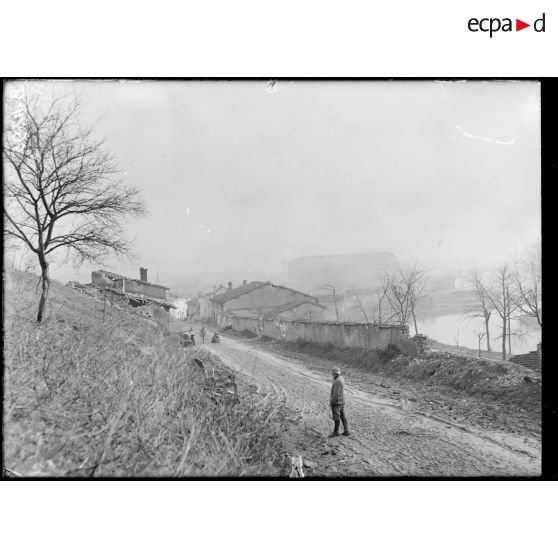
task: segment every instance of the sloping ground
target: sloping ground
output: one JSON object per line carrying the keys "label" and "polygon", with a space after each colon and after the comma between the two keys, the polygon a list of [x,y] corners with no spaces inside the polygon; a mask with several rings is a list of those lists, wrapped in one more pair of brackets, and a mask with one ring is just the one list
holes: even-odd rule
{"label": "sloping ground", "polygon": [[342,365],[345,381],[346,410],[351,432],[349,437],[327,438],[333,425],[328,404],[331,382],[331,361],[313,356],[283,352],[278,344],[223,335],[221,343],[206,347],[237,372],[237,376],[252,384],[268,397],[299,413],[299,418],[285,434],[286,442],[290,455],[300,455],[309,466],[308,473],[312,476],[475,476],[535,476],[540,474],[541,454],[540,438],[522,433],[513,432],[511,428],[496,429],[489,421],[485,429],[444,415],[440,408],[428,409],[429,396],[449,408],[468,399],[465,409],[466,418],[478,410],[487,410],[487,404],[479,404],[474,396],[452,398],[433,385],[421,392],[415,388],[421,382],[405,382],[403,377],[397,382],[391,378]]}
{"label": "sloping ground", "polygon": [[281,343],[263,338],[259,343],[263,343],[268,349],[291,355],[302,361],[322,362],[324,366],[339,364],[347,377],[366,389],[383,392],[387,395],[399,397],[401,392],[406,393],[414,405],[426,413],[434,413],[445,419],[489,429],[526,434],[540,439],[541,423],[541,375],[516,364],[438,352],[413,357],[403,356],[395,349],[380,351],[369,351],[357,349],[339,349],[304,343]]}
{"label": "sloping ground", "polygon": [[[518,405],[534,410],[540,410],[541,400],[541,389],[540,376],[513,364],[505,362],[500,363],[467,357],[440,353],[435,353],[413,358],[399,356],[383,366],[383,374],[395,374],[399,376],[421,381],[426,385],[447,386],[457,391],[494,401],[498,401],[507,404]],[[530,378],[526,383],[525,377]]]}
{"label": "sloping ground", "polygon": [[[497,362],[440,352],[411,357],[398,354],[398,350],[390,348],[384,351],[370,351],[355,349],[336,349],[311,346],[303,343],[302,350],[310,354],[314,353],[361,367],[366,370],[388,376],[395,376],[418,381],[425,385],[446,386],[460,392],[506,403],[516,404],[535,409],[540,409],[541,399],[541,389],[540,374],[508,362]],[[287,344],[287,348],[296,349],[298,344]]]}
{"label": "sloping ground", "polygon": [[[280,437],[284,425],[282,415],[257,395],[240,390],[238,399],[207,391],[206,375],[193,362],[193,358],[207,356],[202,351],[181,348],[177,338],[135,315],[109,307],[103,320],[103,302],[53,282],[45,320],[40,325],[34,322],[39,294],[35,292],[37,276],[10,273],[5,277],[4,308],[4,367],[3,466],[25,476],[157,476],[270,475],[285,474],[284,450]],[[218,379],[231,373],[226,368],[209,364]]]}

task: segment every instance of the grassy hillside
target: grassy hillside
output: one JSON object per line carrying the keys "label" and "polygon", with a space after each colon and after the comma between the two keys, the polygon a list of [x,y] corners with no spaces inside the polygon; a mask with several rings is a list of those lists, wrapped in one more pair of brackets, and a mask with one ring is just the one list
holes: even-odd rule
{"label": "grassy hillside", "polygon": [[[177,338],[129,312],[109,308],[103,322],[103,303],[55,282],[52,286],[46,319],[39,326],[35,321],[39,293],[35,291],[37,276],[8,273],[4,283],[4,466],[23,475],[74,476],[151,476],[276,475],[281,473],[284,452],[279,438],[283,425],[282,414],[266,406],[253,395],[241,393],[239,402],[230,397],[210,397],[205,389],[205,375],[192,361],[196,356],[211,365],[206,355],[199,350],[180,348]],[[216,376],[229,373],[221,366],[217,365]]]}

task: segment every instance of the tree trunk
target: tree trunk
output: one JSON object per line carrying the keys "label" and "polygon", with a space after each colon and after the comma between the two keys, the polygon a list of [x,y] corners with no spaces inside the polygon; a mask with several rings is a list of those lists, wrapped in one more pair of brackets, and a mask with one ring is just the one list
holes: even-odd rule
{"label": "tree trunk", "polygon": [[487,344],[487,350],[490,354],[491,350],[490,341],[489,322],[489,318],[485,318],[485,328]]}
{"label": "tree trunk", "polygon": [[37,322],[40,324],[44,316],[45,307],[49,292],[50,283],[49,270],[49,265],[47,262],[41,261],[41,279],[42,289],[37,317]]}
{"label": "tree trunk", "polygon": [[503,360],[506,360],[506,336],[507,330],[506,328],[507,322],[506,318],[503,318],[502,337],[502,348]]}
{"label": "tree trunk", "polygon": [[512,316],[508,315],[508,353],[511,357],[512,354],[511,341],[511,317]]}
{"label": "tree trunk", "polygon": [[416,318],[414,310],[412,312],[413,322],[414,320],[415,335],[418,335],[418,329],[417,325]]}

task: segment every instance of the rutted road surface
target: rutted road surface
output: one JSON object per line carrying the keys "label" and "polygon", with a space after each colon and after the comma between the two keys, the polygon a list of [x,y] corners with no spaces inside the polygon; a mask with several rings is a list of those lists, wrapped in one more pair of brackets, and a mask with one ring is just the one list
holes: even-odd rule
{"label": "rutted road surface", "polygon": [[254,385],[269,397],[285,403],[290,409],[298,411],[300,420],[298,427],[291,429],[287,445],[291,451],[315,462],[319,474],[340,475],[395,476],[536,476],[541,474],[540,451],[525,443],[521,436],[493,436],[415,412],[404,396],[400,401],[383,398],[373,393],[352,387],[346,382],[346,411],[352,436],[327,439],[333,425],[328,404],[331,379],[323,371],[270,352],[247,341],[223,336],[220,343],[205,346],[240,375],[243,381]]}

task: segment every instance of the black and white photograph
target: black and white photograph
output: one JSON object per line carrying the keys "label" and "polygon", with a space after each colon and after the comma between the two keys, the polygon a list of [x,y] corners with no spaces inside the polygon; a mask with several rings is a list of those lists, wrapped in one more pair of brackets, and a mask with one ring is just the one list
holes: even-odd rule
{"label": "black and white photograph", "polygon": [[542,475],[541,81],[534,79],[255,79],[12,79],[3,82],[3,478],[275,479],[536,478]]}

